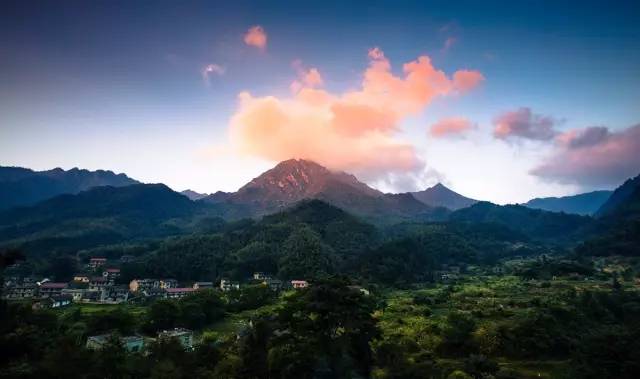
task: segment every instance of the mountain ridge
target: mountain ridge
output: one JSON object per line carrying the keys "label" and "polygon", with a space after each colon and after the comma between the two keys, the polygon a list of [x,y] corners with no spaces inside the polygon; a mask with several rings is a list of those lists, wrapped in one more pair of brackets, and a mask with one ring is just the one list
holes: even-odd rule
{"label": "mountain ridge", "polygon": [[595,191],[573,195],[557,197],[534,198],[521,205],[534,209],[540,209],[555,212],[561,212],[584,215],[594,215],[600,208],[610,197],[613,191],[602,190],[600,191]]}

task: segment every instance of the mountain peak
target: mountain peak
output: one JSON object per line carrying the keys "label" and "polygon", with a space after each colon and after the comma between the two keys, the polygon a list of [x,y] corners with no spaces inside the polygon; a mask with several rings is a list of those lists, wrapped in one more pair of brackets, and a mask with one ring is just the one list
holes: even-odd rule
{"label": "mountain peak", "polygon": [[455,210],[471,206],[478,201],[464,196],[463,196],[450,189],[443,184],[439,182],[437,184],[425,190],[411,193],[416,199],[423,203],[433,207],[444,207],[453,210]]}

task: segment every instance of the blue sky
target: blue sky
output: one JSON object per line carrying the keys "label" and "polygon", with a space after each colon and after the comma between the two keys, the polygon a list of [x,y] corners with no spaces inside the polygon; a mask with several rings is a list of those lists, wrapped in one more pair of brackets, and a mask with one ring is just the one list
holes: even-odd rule
{"label": "blue sky", "polygon": [[[405,173],[412,180],[400,180],[404,173],[394,166],[391,180],[382,167],[353,167],[368,183],[392,192],[425,187],[439,180],[466,195],[501,203],[523,201],[531,197],[574,193],[599,188],[608,188],[640,168],[629,154],[598,159],[612,166],[598,168],[617,173],[596,181],[569,175],[573,167],[562,167],[561,177],[553,168],[536,175],[530,173],[542,164],[568,157],[583,159],[594,154],[571,152],[559,142],[562,134],[574,130],[579,135],[590,126],[608,127],[608,146],[638,136],[627,130],[640,122],[640,6],[634,1],[606,2],[533,1],[503,2],[319,2],[186,2],[52,1],[35,3],[5,3],[0,23],[0,164],[46,169],[56,166],[111,169],[147,182],[163,182],[178,190],[190,188],[203,192],[234,190],[274,164],[273,155],[262,154],[259,145],[250,151],[237,151],[229,137],[231,118],[241,113],[237,95],[246,90],[257,100],[272,96],[283,102],[291,98],[290,84],[303,71],[315,67],[322,76],[322,90],[338,96],[362,85],[363,74],[369,65],[368,50],[379,46],[392,66],[392,73],[402,78],[402,64],[427,55],[435,68],[449,75],[464,69],[480,72],[484,80],[462,96],[439,96],[396,122],[393,134],[385,136],[412,146],[421,164]],[[514,132],[505,139],[493,136],[497,117],[526,107],[535,115],[552,118],[555,139],[533,139]],[[473,126],[467,132],[436,139],[428,133],[430,124],[453,117],[463,117]],[[242,40],[249,27],[260,25],[268,37],[264,50],[247,44]],[[203,81],[202,69],[211,63],[221,66],[225,72]],[[576,173],[586,170],[578,164]]]}

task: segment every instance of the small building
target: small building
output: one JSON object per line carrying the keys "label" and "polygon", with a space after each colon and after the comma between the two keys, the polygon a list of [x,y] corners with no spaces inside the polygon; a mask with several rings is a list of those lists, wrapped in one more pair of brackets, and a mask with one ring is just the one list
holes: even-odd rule
{"label": "small building", "polygon": [[308,282],[304,280],[291,280],[291,284],[294,289],[300,289],[308,287]]}
{"label": "small building", "polygon": [[75,274],[73,278],[73,281],[77,283],[89,283],[90,281],[90,280],[89,276],[82,274]]}
{"label": "small building", "polygon": [[165,297],[168,298],[181,298],[186,296],[196,291],[194,288],[190,287],[186,287],[182,288],[167,288],[163,290],[166,292]]}
{"label": "small building", "polygon": [[90,258],[89,264],[88,266],[92,269],[94,270],[105,265],[107,263],[107,259],[106,258],[98,257],[93,257],[95,258]]}
{"label": "small building", "polygon": [[221,290],[225,292],[233,290],[239,290],[241,285],[237,282],[233,282],[227,279],[221,279],[220,284],[220,290]]}
{"label": "small building", "polygon": [[117,285],[106,288],[104,300],[108,302],[118,303],[122,303],[127,301],[129,296],[129,291],[127,286],[123,285]]}
{"label": "small building", "polygon": [[[137,352],[141,351],[144,347],[144,341],[143,337],[139,336],[126,336],[124,337],[118,337],[120,342],[125,349],[130,352]],[[91,336],[87,338],[86,347],[87,349],[96,350],[100,350],[104,348],[109,341],[112,335],[108,334],[103,335]]]}
{"label": "small building", "polygon": [[103,273],[103,277],[107,278],[109,281],[114,282],[120,275],[120,269],[116,268],[107,268]]}
{"label": "small building", "polygon": [[263,272],[254,272],[253,277],[253,279],[259,281],[263,281],[271,278],[267,275]]}
{"label": "small building", "polygon": [[135,256],[131,255],[122,255],[120,258],[120,263],[130,263],[134,261],[135,261]]}
{"label": "small building", "polygon": [[178,281],[174,279],[161,279],[159,282],[159,287],[162,289],[178,288]]}
{"label": "small building", "polygon": [[165,298],[166,296],[166,290],[159,288],[150,288],[142,291],[141,292],[144,297],[148,299],[154,299]]}
{"label": "small building", "polygon": [[102,291],[90,290],[86,290],[82,295],[81,301],[84,302],[97,302],[101,300],[102,296]]}
{"label": "small building", "polygon": [[67,283],[46,282],[41,284],[38,290],[40,297],[48,297],[61,295],[63,289],[68,287]]}
{"label": "small building", "polygon": [[182,328],[176,328],[172,330],[163,331],[158,333],[158,339],[172,339],[174,338],[178,340],[185,349],[193,349],[193,332],[190,330]]}
{"label": "small building", "polygon": [[214,283],[212,282],[198,282],[194,283],[193,287],[195,290],[212,289],[214,288]]}
{"label": "small building", "polygon": [[268,279],[263,280],[262,285],[263,285],[274,291],[279,291],[281,290],[283,286],[283,282],[281,280],[268,278]]}
{"label": "small building", "polygon": [[160,288],[160,284],[158,280],[154,279],[150,279],[135,279],[130,282],[129,287],[130,291],[135,293],[136,292],[143,291],[155,288]]}
{"label": "small building", "polygon": [[72,297],[69,295],[55,295],[48,297],[39,299],[34,301],[32,305],[32,309],[56,308],[66,307],[72,303]]}

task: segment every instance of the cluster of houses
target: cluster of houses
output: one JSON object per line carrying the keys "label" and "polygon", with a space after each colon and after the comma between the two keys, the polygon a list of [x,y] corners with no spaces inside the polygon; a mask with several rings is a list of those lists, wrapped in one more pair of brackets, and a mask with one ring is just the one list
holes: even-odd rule
{"label": "cluster of houses", "polygon": [[[131,280],[128,286],[124,284],[118,284],[121,273],[119,268],[108,267],[106,258],[96,257],[90,259],[87,265],[87,273],[77,273],[71,282],[53,282],[47,279],[37,281],[32,278],[6,278],[4,285],[3,297],[12,300],[31,300],[35,308],[57,308],[66,306],[74,302],[89,303],[113,304],[159,298],[178,299],[200,290],[217,288],[224,292],[240,289],[240,283],[222,278],[217,286],[214,282],[201,281],[187,287],[183,286],[175,279],[156,279],[148,278]],[[254,283],[259,283],[275,291],[286,289],[300,289],[308,286],[308,282],[304,280],[293,280],[284,282],[274,278],[262,272],[256,272],[250,280]]]}
{"label": "cluster of houses", "polygon": [[[158,340],[169,339],[176,339],[182,346],[186,350],[192,350],[194,345],[193,333],[192,331],[184,328],[176,328],[174,329],[161,331],[157,335]],[[137,335],[133,335],[131,336],[117,336],[120,344],[129,352],[140,352],[144,350],[145,345],[155,340],[156,338],[150,338]],[[110,334],[104,334],[102,335],[91,336],[87,338],[86,345],[87,348],[93,350],[100,350],[107,346],[111,338],[115,337]]]}

